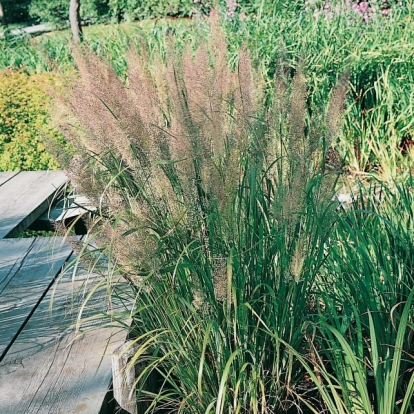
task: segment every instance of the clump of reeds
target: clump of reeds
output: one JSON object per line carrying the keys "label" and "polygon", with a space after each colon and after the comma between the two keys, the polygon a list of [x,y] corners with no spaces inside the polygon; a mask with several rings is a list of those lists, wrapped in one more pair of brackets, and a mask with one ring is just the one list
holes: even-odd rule
{"label": "clump of reeds", "polygon": [[[91,230],[96,232],[99,245],[108,250],[118,268],[136,288],[137,296],[132,334],[141,345],[149,366],[138,379],[139,398],[150,398],[152,409],[163,407],[175,412],[276,412],[289,410],[305,387],[303,367],[289,347],[308,354],[311,348],[305,326],[309,318],[310,292],[324,258],[323,246],[333,222],[332,187],[342,165],[327,165],[325,156],[338,132],[345,92],[346,77],[339,83],[329,107],[328,122],[324,122],[324,107],[318,116],[308,114],[305,72],[300,64],[292,80],[283,68],[277,71],[272,92],[265,89],[246,48],[241,48],[235,69],[229,67],[225,37],[219,26],[214,23],[213,33],[208,43],[195,50],[178,51],[171,41],[165,61],[152,56],[145,47],[130,51],[127,82],[120,81],[112,67],[87,50],[75,50],[74,57],[80,74],[68,94],[57,99],[59,110],[56,120],[74,150],[67,165],[68,173],[76,190],[94,202],[99,212]],[[162,378],[159,391],[145,390],[145,379],[155,369]]]}

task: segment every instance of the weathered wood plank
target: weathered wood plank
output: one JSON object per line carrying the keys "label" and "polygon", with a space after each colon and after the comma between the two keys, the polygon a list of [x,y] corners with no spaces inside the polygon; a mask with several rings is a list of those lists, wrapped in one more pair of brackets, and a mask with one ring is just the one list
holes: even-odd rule
{"label": "weathered wood plank", "polygon": [[13,171],[11,172],[0,172],[0,186],[2,185],[18,174],[20,172]]}
{"label": "weathered wood plank", "polygon": [[138,409],[135,391],[136,390],[135,386],[137,377],[136,372],[137,371],[135,366],[130,367],[129,360],[135,355],[139,348],[139,344],[132,341],[128,341],[113,351],[112,358],[113,396],[121,408],[131,414],[139,414]]}
{"label": "weathered wood plank", "polygon": [[0,364],[0,413],[5,414],[37,414],[72,413],[99,414],[111,377],[111,352],[122,343],[127,333],[119,328],[101,326],[108,321],[101,316],[107,307],[104,286],[89,302],[82,316],[90,318],[81,336],[77,336],[71,325],[75,321],[82,302],[101,277],[83,272],[73,279],[70,274],[64,275],[55,288],[51,289],[42,301]]}
{"label": "weathered wood plank", "polygon": [[55,223],[66,222],[73,220],[78,219],[88,213],[97,210],[85,196],[76,196],[72,195],[61,200],[50,209],[41,215],[31,226],[31,228],[36,227],[46,229],[51,228]]}
{"label": "weathered wood plank", "polygon": [[34,239],[0,239],[0,358],[11,343],[52,283],[64,263],[73,251],[68,244],[62,244],[62,238],[38,238]]}
{"label": "weathered wood plank", "polygon": [[0,238],[11,237],[15,237],[28,226],[48,208],[56,192],[60,188],[67,182],[67,178],[63,172],[59,171],[28,171],[17,174],[0,186]]}

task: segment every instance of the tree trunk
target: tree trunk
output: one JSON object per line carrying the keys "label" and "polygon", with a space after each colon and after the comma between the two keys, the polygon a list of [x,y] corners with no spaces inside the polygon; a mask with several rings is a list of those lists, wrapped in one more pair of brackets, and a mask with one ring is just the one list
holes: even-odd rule
{"label": "tree trunk", "polygon": [[2,26],[6,26],[7,22],[6,21],[6,17],[4,13],[4,9],[0,0],[0,23]]}
{"label": "tree trunk", "polygon": [[80,18],[80,0],[70,0],[69,15],[69,17],[72,33],[74,43],[78,43],[82,42],[83,38],[83,34],[82,29]]}

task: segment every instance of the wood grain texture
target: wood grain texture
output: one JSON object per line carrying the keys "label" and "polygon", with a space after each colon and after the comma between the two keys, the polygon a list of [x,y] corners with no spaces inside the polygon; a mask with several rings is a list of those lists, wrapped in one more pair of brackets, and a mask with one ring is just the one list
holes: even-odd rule
{"label": "wood grain texture", "polygon": [[0,187],[0,238],[11,237],[17,236],[45,211],[46,211],[51,203],[56,192],[60,188],[67,182],[67,178],[63,172],[59,171],[30,171],[26,172],[20,172],[5,182]]}
{"label": "wood grain texture", "polygon": [[18,174],[20,173],[18,172],[14,172],[15,171],[11,172],[0,172],[0,186],[2,185]]}
{"label": "wood grain texture", "polygon": [[131,367],[129,363],[130,359],[134,356],[139,349],[139,344],[132,341],[128,341],[113,351],[112,358],[113,396],[121,408],[131,414],[139,414],[138,409],[135,391],[135,387],[137,376],[135,367]]}
{"label": "wood grain texture", "polygon": [[81,329],[75,332],[74,326],[82,304],[87,296],[96,286],[102,280],[101,276],[81,270],[74,278],[70,272],[62,274],[60,279],[49,291],[27,323],[0,364],[0,414],[62,414],[73,413],[98,414],[111,380],[111,352],[125,340],[126,332],[114,324],[108,325],[109,320],[103,316],[108,307],[105,283],[96,291],[83,309]]}
{"label": "wood grain texture", "polygon": [[70,257],[72,250],[68,244],[62,244],[62,238],[32,238],[28,239],[0,239],[0,361],[5,351],[49,288],[66,260]]}

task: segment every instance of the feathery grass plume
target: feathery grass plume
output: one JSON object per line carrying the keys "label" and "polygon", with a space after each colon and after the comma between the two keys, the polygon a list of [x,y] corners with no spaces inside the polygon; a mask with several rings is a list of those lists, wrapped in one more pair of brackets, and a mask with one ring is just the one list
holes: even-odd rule
{"label": "feathery grass plume", "polygon": [[289,139],[288,143],[289,155],[291,157],[295,157],[299,160],[301,160],[301,165],[303,165],[305,159],[308,160],[309,150],[309,144],[305,132],[305,125],[307,112],[306,107],[307,88],[305,76],[303,72],[303,63],[299,63],[292,84],[292,88],[290,97],[289,124]]}
{"label": "feathery grass plume", "polygon": [[[143,47],[129,52],[128,78],[124,84],[111,68],[87,50],[74,52],[80,73],[67,99],[59,99],[67,118],[59,121],[74,147],[73,182],[86,196],[90,194],[100,207],[93,225],[97,241],[137,292],[132,335],[142,340],[142,347],[132,363],[145,351],[149,363],[138,380],[139,395],[151,399],[151,410],[164,406],[182,413],[203,413],[214,408],[218,412],[285,412],[295,401],[291,391],[303,388],[303,369],[283,341],[295,349],[308,353],[309,345],[303,327],[308,318],[308,301],[325,254],[327,210],[331,199],[316,196],[324,181],[321,167],[315,169],[311,159],[323,136],[309,134],[305,77],[301,67],[293,80],[283,77],[275,79],[274,99],[269,107],[265,105],[263,83],[254,69],[247,49],[243,47],[234,71],[228,64],[227,44],[222,29],[215,30],[215,36],[197,50],[179,51],[171,41],[162,65]],[[145,379],[153,369],[163,377],[161,390],[145,390]]]}
{"label": "feathery grass plume", "polygon": [[334,144],[335,140],[339,137],[342,124],[343,124],[343,118],[345,102],[348,90],[349,90],[349,79],[350,75],[348,71],[341,76],[332,93],[327,110],[327,114],[326,121],[327,125],[326,146],[328,148]]}
{"label": "feathery grass plume", "polygon": [[304,263],[306,258],[308,247],[306,244],[307,240],[303,237],[301,237],[297,240],[290,263],[290,272],[295,281],[299,282],[304,270]]}
{"label": "feathery grass plume", "polygon": [[307,93],[306,86],[306,82],[301,65],[299,65],[296,73],[293,79],[290,97],[290,105],[288,123],[289,121],[289,133],[287,145],[287,157],[289,164],[289,186],[288,191],[284,198],[282,207],[284,214],[295,215],[303,211],[306,187],[310,171],[309,161],[311,159],[309,138],[305,133],[305,125],[307,112],[306,109],[306,99]]}
{"label": "feathery grass plume", "polygon": [[246,45],[242,45],[237,66],[237,71],[238,79],[235,100],[235,105],[238,109],[244,122],[252,117],[257,113],[258,107],[254,94],[257,90],[256,85],[253,84],[253,80],[254,72],[250,56]]}
{"label": "feathery grass plume", "polygon": [[[343,123],[343,117],[345,105],[345,101],[348,90],[349,77],[349,73],[345,72],[340,78],[332,93],[327,110],[326,121],[327,131],[323,151],[324,168],[328,171],[338,172],[341,171],[344,165],[344,161],[338,151],[333,147],[341,132],[341,127]],[[335,174],[332,178],[335,180]]]}
{"label": "feathery grass plume", "polygon": [[[79,50],[74,50],[74,58],[79,70],[80,80],[72,95],[72,109],[82,123],[87,125],[91,135],[107,149],[115,148],[121,156],[121,160],[130,168],[135,168],[138,162],[141,168],[148,168],[148,153],[150,149],[150,141],[142,120],[133,108],[130,97],[121,81],[117,76],[115,70],[108,64],[104,63],[95,55],[91,53],[87,54],[83,53]],[[89,91],[86,95],[84,90]]]}
{"label": "feathery grass plume", "polygon": [[[79,78],[68,99],[59,99],[67,120],[69,115],[74,119],[70,123],[58,122],[74,147],[86,149],[91,164],[96,163],[88,187],[100,189],[100,197],[93,193],[93,200],[109,209],[111,214],[126,220],[125,210],[141,211],[140,216],[155,214],[165,217],[165,209],[179,220],[198,220],[206,214],[210,204],[222,206],[233,192],[230,187],[236,188],[239,175],[237,153],[229,150],[236,141],[229,143],[230,130],[236,125],[226,108],[237,87],[238,78],[227,68],[227,47],[221,35],[221,41],[212,45],[210,51],[200,48],[193,61],[188,50],[184,52],[183,60],[175,50],[167,55],[168,65],[165,71],[167,84],[158,85],[145,63],[145,50],[130,53],[128,88],[117,78],[113,69],[90,52],[78,49],[73,52],[79,71]],[[138,218],[136,213],[127,219],[135,223],[137,228],[151,226],[145,217]],[[77,165],[79,189],[87,193],[88,183],[81,183],[81,169]],[[148,205],[149,196],[157,198],[157,205]],[[227,86],[223,91],[217,85]],[[75,159],[86,161],[84,156]],[[219,69],[215,71],[216,61]]]}
{"label": "feathery grass plume", "polygon": [[[171,145],[171,134],[168,130],[167,126],[168,122],[168,106],[166,86],[157,81],[160,77],[156,78],[156,75],[164,73],[163,66],[163,62],[157,60],[150,68],[149,61],[148,51],[145,44],[141,42],[139,50],[130,49],[128,57],[128,89],[134,104],[152,141],[151,150],[151,159],[156,161],[160,166],[151,169],[152,182],[157,184],[152,190],[159,195],[156,197],[167,197],[172,206],[178,195],[181,203],[183,202],[183,191],[175,164],[172,160]],[[174,210],[181,211],[180,206],[175,203]]]}

